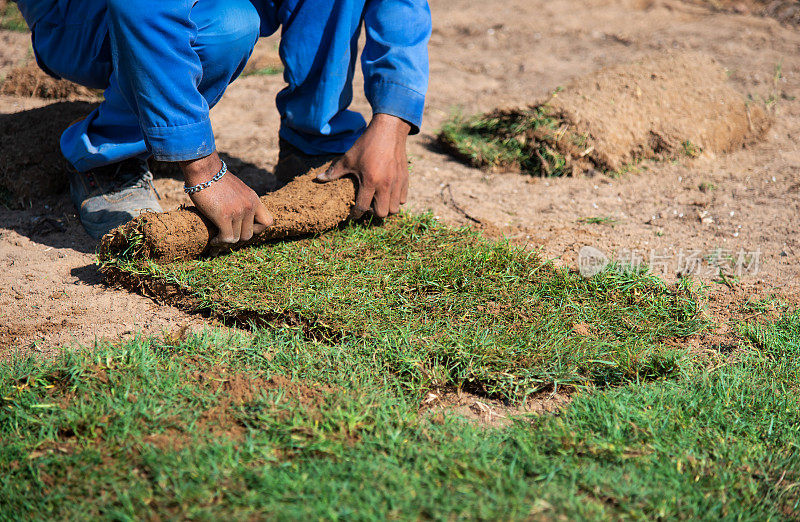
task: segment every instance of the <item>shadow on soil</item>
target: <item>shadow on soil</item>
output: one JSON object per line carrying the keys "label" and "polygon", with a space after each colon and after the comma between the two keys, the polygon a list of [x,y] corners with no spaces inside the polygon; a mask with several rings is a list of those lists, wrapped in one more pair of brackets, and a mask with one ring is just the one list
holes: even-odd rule
{"label": "shadow on soil", "polygon": [[72,268],[70,271],[70,275],[76,278],[84,284],[91,286],[96,286],[102,284],[103,280],[103,276],[96,264],[90,264],[85,266]]}

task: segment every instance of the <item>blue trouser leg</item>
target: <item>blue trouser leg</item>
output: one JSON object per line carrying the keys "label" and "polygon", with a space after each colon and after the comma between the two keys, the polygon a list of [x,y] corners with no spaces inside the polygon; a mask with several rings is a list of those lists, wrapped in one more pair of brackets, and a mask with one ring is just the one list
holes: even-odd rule
{"label": "blue trouser leg", "polygon": [[[85,119],[69,127],[62,136],[61,147],[66,158],[77,169],[82,171],[133,157],[146,157],[153,151],[163,159],[177,160],[201,157],[215,150],[208,121],[195,122],[179,112],[192,102],[189,95],[183,97],[173,91],[171,82],[193,82],[190,87],[203,98],[193,104],[200,115],[219,100],[227,87],[241,72],[258,37],[259,21],[257,12],[248,0],[200,0],[192,5],[183,27],[194,36],[190,40],[195,62],[166,71],[158,71],[170,57],[169,40],[159,40],[159,30],[145,32],[146,16],[136,19],[137,12],[119,0],[73,0],[65,7],[63,2],[33,26],[35,52],[39,61],[50,72],[85,85],[106,88],[102,104]],[[203,131],[207,137],[187,150],[180,150],[181,140],[196,144],[198,140],[184,139],[181,127],[158,127],[157,118],[162,110],[165,121],[183,123],[182,116],[188,121],[186,133],[194,138]],[[131,82],[131,78],[138,79],[156,77],[156,82],[142,86]],[[172,95],[181,100],[176,103],[160,100],[166,95]],[[155,125],[143,131],[143,124],[155,119]],[[143,106],[154,101],[155,109]],[[152,69],[141,64],[153,63]],[[150,59],[136,61],[143,56]]]}
{"label": "blue trouser leg", "polygon": [[363,23],[366,28],[366,44],[362,58],[367,97],[374,111],[394,115],[411,123],[413,133],[419,130],[427,85],[427,40],[430,33],[430,14],[426,0],[19,0],[20,8],[33,21],[34,45],[40,64],[52,72],[82,84],[106,88],[106,99],[99,109],[64,133],[61,146],[66,157],[81,170],[149,153],[164,161],[190,160],[210,154],[215,149],[208,111],[243,67],[258,35],[271,34],[280,24],[283,28],[280,50],[288,86],[278,94],[277,104],[281,119],[280,136],[310,155],[346,152],[366,128],[362,115],[349,110],[359,34]]}
{"label": "blue trouser leg", "polygon": [[282,28],[280,51],[285,67],[284,77],[289,85],[277,96],[277,104],[281,117],[280,136],[307,154],[343,153],[347,151],[364,131],[366,123],[360,114],[347,109],[352,102],[353,92],[352,84],[357,56],[357,43],[360,31],[365,0],[286,0],[278,13]]}

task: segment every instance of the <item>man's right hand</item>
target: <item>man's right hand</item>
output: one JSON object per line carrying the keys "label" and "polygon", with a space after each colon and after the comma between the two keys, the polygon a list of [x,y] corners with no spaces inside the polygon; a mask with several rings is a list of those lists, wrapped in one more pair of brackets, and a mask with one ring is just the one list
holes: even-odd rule
{"label": "man's right hand", "polygon": [[[203,215],[209,219],[217,226],[219,233],[212,241],[213,245],[230,244],[250,240],[254,235],[262,232],[273,223],[273,218],[254,191],[229,171],[218,181],[190,196],[193,202]],[[217,153],[215,152],[204,158],[180,163],[187,186],[193,186],[210,180],[222,168],[222,163]]]}

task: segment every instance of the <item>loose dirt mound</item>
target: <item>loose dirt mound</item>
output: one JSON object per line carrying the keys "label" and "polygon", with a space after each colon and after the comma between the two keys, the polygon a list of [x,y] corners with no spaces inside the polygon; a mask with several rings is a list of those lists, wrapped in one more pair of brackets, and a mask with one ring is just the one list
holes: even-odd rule
{"label": "loose dirt mound", "polygon": [[[139,259],[150,259],[162,263],[193,259],[211,250],[211,239],[216,233],[216,227],[193,207],[162,213],[147,213],[112,231],[102,239],[99,249],[100,261],[110,261],[124,254]],[[326,169],[325,165],[297,178],[281,189],[260,199],[274,216],[274,225],[250,241],[247,245],[261,244],[275,239],[319,233],[336,227],[349,217],[355,196],[355,182],[349,178],[323,184],[314,181],[317,175]]]}
{"label": "loose dirt mound", "polygon": [[67,164],[60,152],[59,142],[62,131],[73,121],[86,115],[94,108],[93,104],[82,102],[60,102],[40,108],[9,114],[0,114],[0,203],[16,206],[22,206],[32,199],[63,192],[67,186],[66,168]]}
{"label": "loose dirt mound", "polygon": [[48,75],[38,67],[34,60],[10,71],[7,77],[0,86],[0,94],[16,96],[33,97],[48,99],[68,100],[78,98],[97,97],[98,92],[65,80],[58,80]]}
{"label": "loose dirt mound", "polygon": [[608,68],[578,80],[562,91],[556,92],[551,99],[527,108],[500,110],[446,126],[439,138],[441,143],[456,154],[479,166],[502,170],[520,169],[545,175],[575,174],[592,169],[615,171],[641,159],[670,159],[684,154],[693,156],[702,151],[718,153],[729,152],[761,137],[769,126],[770,119],[765,110],[755,104],[748,104],[743,97],[728,85],[726,71],[711,58],[697,54],[670,54],[652,56],[634,64]]}

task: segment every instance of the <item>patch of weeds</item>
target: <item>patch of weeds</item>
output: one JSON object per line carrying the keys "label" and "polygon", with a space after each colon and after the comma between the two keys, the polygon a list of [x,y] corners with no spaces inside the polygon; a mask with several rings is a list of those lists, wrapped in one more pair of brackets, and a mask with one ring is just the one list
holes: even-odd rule
{"label": "patch of weeds", "polygon": [[252,76],[270,76],[279,74],[283,73],[284,69],[282,66],[269,66],[265,67],[246,72],[242,74],[243,77]]}
{"label": "patch of weeds", "polygon": [[[663,377],[674,372],[681,354],[663,345],[667,339],[691,335],[707,325],[701,315],[701,298],[687,280],[670,287],[644,270],[632,272],[612,268],[590,279],[542,260],[536,254],[500,241],[488,241],[469,229],[451,229],[440,224],[431,216],[404,215],[386,221],[381,228],[355,224],[319,237],[241,250],[226,256],[160,266],[121,261],[109,268],[127,274],[136,281],[154,281],[166,287],[183,289],[179,297],[171,290],[160,297],[183,303],[188,295],[194,309],[208,311],[218,317],[273,326],[287,325],[297,329],[307,339],[374,355],[414,393],[441,386],[472,387],[483,393],[518,400],[545,387],[564,385],[608,384]],[[591,337],[576,335],[573,324],[586,324],[593,333]]]}
{"label": "patch of weeds", "polygon": [[681,143],[683,155],[684,155],[690,158],[695,158],[699,157],[702,153],[702,148],[699,146],[688,140]]}
{"label": "patch of weeds", "polygon": [[609,176],[614,179],[618,179],[623,177],[629,174],[637,174],[648,170],[647,166],[642,164],[641,159],[633,162],[628,163],[615,170],[606,172]]}
{"label": "patch of weeds", "polygon": [[749,107],[752,103],[762,104],[768,113],[776,114],[781,100],[794,101],[795,97],[786,95],[781,85],[784,80],[782,69],[782,63],[777,63],[774,68],[772,86],[771,92],[765,97],[760,94],[748,94],[746,105]]}
{"label": "patch of weeds", "polygon": [[800,383],[800,379],[795,376],[795,372],[800,371],[800,313],[795,312],[782,315],[780,319],[774,322],[766,323],[753,321],[740,326],[741,333],[758,348],[768,355],[775,357],[782,362],[791,365],[792,370],[784,374],[783,378],[788,382],[795,381],[794,385]]}
{"label": "patch of weeds", "polygon": [[718,274],[716,278],[711,281],[713,282],[725,286],[732,290],[739,285],[740,281],[740,277],[735,275],[731,275],[726,272],[723,268],[719,268]]}
{"label": "patch of weeds", "polygon": [[27,32],[28,28],[27,24],[21,14],[15,2],[7,2],[0,12],[0,29],[21,32]]}
{"label": "patch of weeds", "polygon": [[717,189],[717,185],[711,182],[701,182],[699,186],[698,187],[701,192],[706,193],[711,192]]}
{"label": "patch of weeds", "polygon": [[786,95],[783,91],[781,84],[783,81],[782,63],[779,63],[775,65],[773,76],[773,86],[772,91],[765,101],[766,108],[774,112],[776,110],[781,99],[789,101],[793,101],[795,97]]}
{"label": "patch of weeds", "polygon": [[591,147],[587,147],[588,137],[575,134],[547,104],[522,109],[499,111],[465,118],[457,114],[444,124],[438,135],[438,142],[450,152],[476,167],[500,170],[520,170],[529,174],[545,176],[564,176],[572,173],[571,161],[590,161]]}
{"label": "patch of weeds", "polygon": [[593,217],[587,217],[578,219],[577,222],[581,224],[599,224],[608,225],[613,227],[620,222],[611,216],[597,216]]}
{"label": "patch of weeds", "polygon": [[740,312],[746,314],[758,316],[764,315],[773,312],[779,312],[783,314],[789,313],[793,308],[791,304],[778,298],[771,294],[770,296],[762,298],[748,298],[745,302],[740,305]]}
{"label": "patch of weeds", "polygon": [[759,314],[763,314],[769,312],[772,308],[772,299],[768,298],[762,299],[749,299],[741,305],[741,311],[744,313]]}

